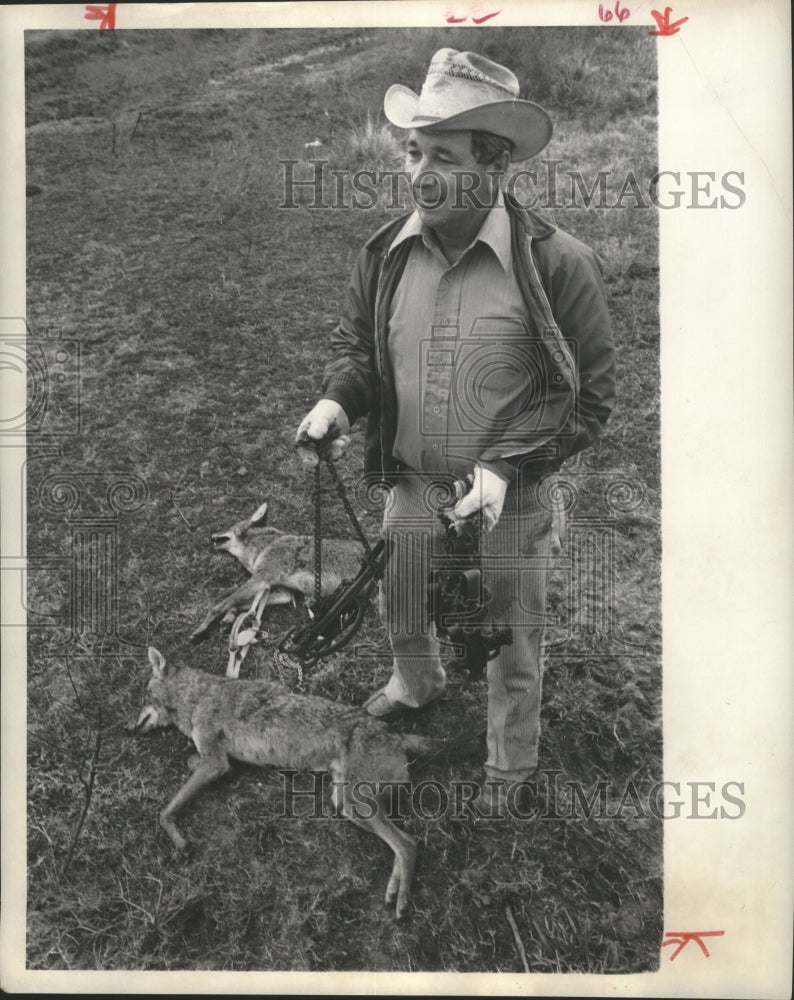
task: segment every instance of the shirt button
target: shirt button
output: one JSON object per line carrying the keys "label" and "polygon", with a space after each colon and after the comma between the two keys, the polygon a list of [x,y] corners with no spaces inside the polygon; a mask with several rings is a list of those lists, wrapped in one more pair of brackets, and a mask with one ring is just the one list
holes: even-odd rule
{"label": "shirt button", "polygon": [[432,450],[436,452],[439,450],[439,445],[436,443],[435,442],[432,446]]}
{"label": "shirt button", "polygon": [[440,412],[440,408],[437,404],[436,406],[433,406],[433,413],[435,414],[439,414]]}
{"label": "shirt button", "polygon": [[453,281],[454,275],[450,272],[446,274],[446,280],[449,282]]}

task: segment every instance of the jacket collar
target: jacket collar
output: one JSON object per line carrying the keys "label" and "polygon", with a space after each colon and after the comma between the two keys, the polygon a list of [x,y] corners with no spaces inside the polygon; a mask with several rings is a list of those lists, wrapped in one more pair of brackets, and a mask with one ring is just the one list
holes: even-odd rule
{"label": "jacket collar", "polygon": [[524,228],[527,234],[537,241],[547,238],[556,231],[556,227],[536,212],[524,206],[509,193],[505,193],[505,204],[508,211]]}

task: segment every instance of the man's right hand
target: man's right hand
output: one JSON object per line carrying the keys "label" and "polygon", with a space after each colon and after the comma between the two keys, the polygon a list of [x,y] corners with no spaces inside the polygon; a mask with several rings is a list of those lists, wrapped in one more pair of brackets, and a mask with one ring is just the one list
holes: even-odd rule
{"label": "man's right hand", "polygon": [[296,435],[296,445],[302,464],[307,468],[314,468],[319,462],[316,447],[321,442],[329,443],[329,453],[332,460],[336,460],[342,456],[348,447],[350,440],[346,435],[349,428],[349,421],[342,406],[331,399],[321,399],[302,421]]}

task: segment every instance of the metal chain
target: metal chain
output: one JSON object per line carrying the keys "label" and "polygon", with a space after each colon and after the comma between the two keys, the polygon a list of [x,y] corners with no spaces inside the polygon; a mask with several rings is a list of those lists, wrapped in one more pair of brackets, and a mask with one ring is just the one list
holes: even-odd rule
{"label": "metal chain", "polygon": [[295,671],[297,678],[295,686],[300,689],[304,684],[304,676],[303,667],[299,659],[289,655],[280,651],[276,651],[273,658],[276,666],[280,682],[287,687],[292,687],[291,677],[289,681],[285,678],[284,669],[285,666]]}
{"label": "metal chain", "polygon": [[327,454],[325,459],[343,505],[366,552],[368,557],[372,557],[372,549],[366,536],[359,522],[353,507],[347,495],[343,484],[334,463]]}
{"label": "metal chain", "polygon": [[322,511],[321,466],[319,460],[315,469],[315,484],[314,495],[315,517],[314,552],[314,582],[315,586],[314,595],[315,604],[321,600],[322,578]]}

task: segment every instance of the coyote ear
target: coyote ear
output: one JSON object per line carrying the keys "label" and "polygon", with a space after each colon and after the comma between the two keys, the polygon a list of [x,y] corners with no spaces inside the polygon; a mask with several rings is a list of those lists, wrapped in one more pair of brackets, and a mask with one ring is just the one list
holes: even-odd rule
{"label": "coyote ear", "polygon": [[148,649],[148,657],[152,668],[153,676],[160,681],[164,678],[166,671],[166,661],[160,652],[155,648],[151,646]]}
{"label": "coyote ear", "polygon": [[255,527],[264,525],[267,515],[268,504],[265,502],[256,511],[251,518],[250,522],[250,526]]}

